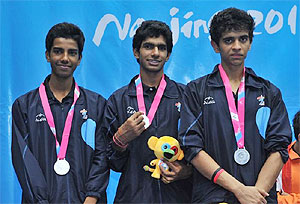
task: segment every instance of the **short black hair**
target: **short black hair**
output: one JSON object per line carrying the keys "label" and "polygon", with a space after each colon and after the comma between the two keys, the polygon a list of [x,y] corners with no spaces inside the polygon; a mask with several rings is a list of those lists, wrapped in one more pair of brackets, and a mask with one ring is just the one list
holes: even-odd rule
{"label": "short black hair", "polygon": [[165,38],[167,46],[167,52],[170,53],[172,52],[173,45],[172,38],[172,33],[168,25],[163,22],[155,20],[149,20],[142,22],[142,23],[138,29],[137,29],[135,34],[133,38],[133,44],[132,42],[133,49],[137,50],[139,52],[141,45],[144,40],[149,37],[154,37],[158,38],[161,35]]}
{"label": "short black hair", "polygon": [[293,121],[293,125],[294,133],[296,140],[299,140],[298,136],[300,132],[300,111],[298,111],[295,115]]}
{"label": "short black hair", "polygon": [[49,54],[53,45],[53,42],[55,38],[61,38],[72,39],[76,41],[78,46],[79,52],[79,57],[83,56],[82,55],[83,48],[84,46],[85,38],[83,33],[79,27],[71,23],[63,22],[64,23],[59,23],[55,25],[49,30],[47,35],[46,38],[46,49]]}
{"label": "short black hair", "polygon": [[224,10],[217,13],[213,18],[210,25],[210,32],[211,40],[214,41],[219,47],[219,43],[220,39],[225,32],[236,31],[248,31],[250,43],[252,43],[253,36],[253,32],[255,27],[255,23],[252,17],[246,11],[235,8],[228,8]]}

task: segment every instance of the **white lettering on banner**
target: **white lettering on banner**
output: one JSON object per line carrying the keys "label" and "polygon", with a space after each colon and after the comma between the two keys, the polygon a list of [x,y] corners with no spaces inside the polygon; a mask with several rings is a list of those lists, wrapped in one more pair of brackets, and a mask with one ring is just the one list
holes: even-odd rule
{"label": "white lettering on banner", "polygon": [[[200,37],[200,31],[202,26],[203,30],[203,34],[209,34],[209,27],[211,20],[213,16],[212,15],[208,21],[200,19],[194,20],[196,21],[188,20],[195,14],[191,11],[184,14],[183,18],[189,21],[185,22],[180,28],[180,18],[175,16],[179,13],[179,9],[173,6],[170,10],[171,21],[170,25],[173,35],[173,41],[174,45],[178,42],[179,38],[180,32],[184,34],[182,35],[187,38],[191,38],[192,30],[194,29],[193,35],[196,39]],[[110,14],[105,14],[99,21],[94,34],[93,41],[96,46],[100,46],[102,38],[108,24],[114,22],[118,31],[119,37],[120,40],[124,40],[129,32],[129,37],[132,38],[134,35],[138,26],[145,20],[142,18],[137,18],[135,22],[131,25],[130,32],[129,29],[131,22],[131,15],[127,13],[124,20],[123,29],[118,19],[114,15]],[[283,28],[284,24],[285,16],[280,11],[276,11],[272,9],[267,13],[265,18],[264,25],[265,31],[269,34],[274,34],[278,32]],[[288,25],[290,28],[290,32],[295,36],[296,32],[297,6],[295,4],[290,11],[287,18]],[[262,12],[255,10],[248,10],[248,12],[254,19],[256,27],[262,23],[264,19],[264,15]],[[255,31],[253,35],[259,35],[263,33],[263,31]]]}
{"label": "white lettering on banner", "polygon": [[[277,11],[275,11],[272,9],[268,14],[266,18],[265,24],[265,28],[266,30],[269,34],[273,34],[277,32],[282,28],[283,24],[283,17],[281,13]],[[276,24],[272,27],[271,26],[272,23],[276,15],[277,17],[278,15],[278,20]]]}
{"label": "white lettering on banner", "polygon": [[291,32],[292,33],[295,35],[296,33],[296,18],[297,10],[297,6],[295,6],[291,9],[288,19],[288,25],[290,26]]}

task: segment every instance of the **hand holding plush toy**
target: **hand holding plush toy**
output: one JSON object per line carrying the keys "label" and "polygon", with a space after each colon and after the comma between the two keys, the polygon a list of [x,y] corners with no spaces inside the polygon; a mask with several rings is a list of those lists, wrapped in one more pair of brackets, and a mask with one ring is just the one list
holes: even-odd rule
{"label": "hand holding plush toy", "polygon": [[151,176],[155,178],[160,179],[160,170],[159,166],[161,166],[166,170],[168,170],[168,166],[161,160],[164,159],[170,162],[172,162],[178,160],[182,160],[184,156],[184,154],[180,147],[179,142],[174,138],[169,136],[165,136],[158,138],[154,136],[151,136],[148,141],[148,145],[150,149],[154,151],[154,153],[157,158],[157,159],[152,160],[150,163],[151,166],[155,166],[155,168],[150,168],[147,164],[143,167],[145,171],[153,172]]}

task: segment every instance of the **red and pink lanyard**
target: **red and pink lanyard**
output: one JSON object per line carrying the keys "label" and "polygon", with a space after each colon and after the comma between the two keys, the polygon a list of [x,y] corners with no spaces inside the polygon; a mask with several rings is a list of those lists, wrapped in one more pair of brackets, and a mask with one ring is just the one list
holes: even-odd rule
{"label": "red and pink lanyard", "polygon": [[[155,114],[157,110],[161,100],[163,94],[166,87],[166,82],[163,75],[161,80],[157,91],[147,116],[149,119],[149,123],[151,124]],[[139,75],[137,79],[135,81],[137,97],[137,99],[139,111],[144,112],[142,113],[146,114],[146,110],[144,100],[142,83],[140,75]]]}
{"label": "red and pink lanyard", "polygon": [[58,159],[63,159],[65,158],[69,140],[69,137],[71,129],[74,112],[75,103],[79,97],[80,93],[79,88],[76,82],[75,83],[74,96],[74,100],[69,111],[66,119],[62,137],[61,146],[59,144],[58,140],[57,140],[55,124],[48,100],[44,84],[42,83],[39,88],[39,93],[42,103],[43,108],[47,119],[47,122],[55,138],[57,155]]}
{"label": "red and pink lanyard", "polygon": [[218,69],[219,67],[220,74],[222,79],[225,86],[226,95],[230,113],[233,126],[237,143],[238,148],[244,148],[244,128],[245,108],[245,66],[243,70],[243,75],[240,84],[238,92],[238,111],[237,111],[234,98],[233,96],[232,89],[230,84],[229,79],[221,64],[219,64]]}

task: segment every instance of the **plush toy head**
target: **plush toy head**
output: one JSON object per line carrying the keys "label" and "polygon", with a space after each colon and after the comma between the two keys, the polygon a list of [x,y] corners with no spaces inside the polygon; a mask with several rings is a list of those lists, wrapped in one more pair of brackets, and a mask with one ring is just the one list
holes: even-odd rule
{"label": "plush toy head", "polygon": [[180,147],[179,142],[174,138],[169,136],[165,136],[158,138],[154,136],[151,136],[148,141],[148,145],[150,149],[154,151],[154,153],[158,159],[164,159],[170,162],[172,162],[176,160],[182,160],[184,156],[184,154]]}

